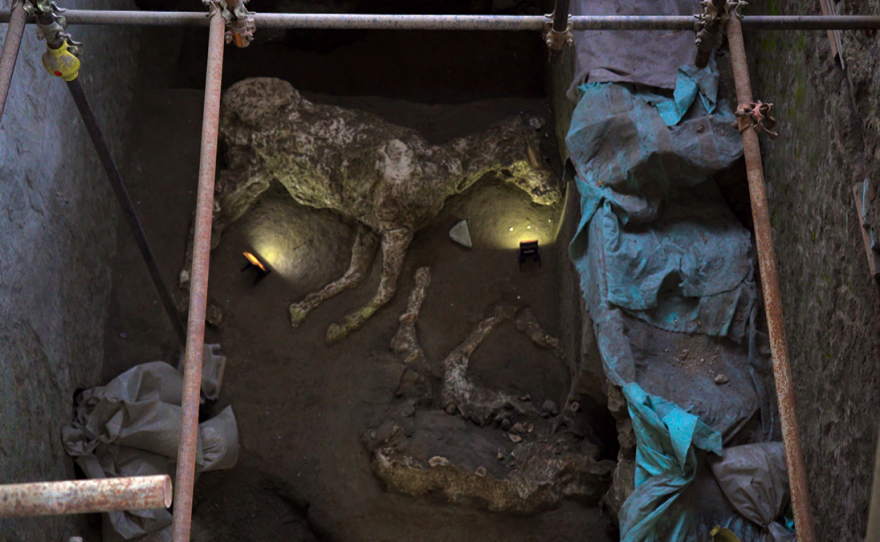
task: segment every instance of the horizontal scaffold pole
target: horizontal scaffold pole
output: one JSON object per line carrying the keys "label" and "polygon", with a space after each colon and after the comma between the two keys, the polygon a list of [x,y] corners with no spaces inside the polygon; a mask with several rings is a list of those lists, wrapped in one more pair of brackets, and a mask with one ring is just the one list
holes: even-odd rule
{"label": "horizontal scaffold pole", "polygon": [[[259,29],[365,29],[388,30],[439,30],[536,31],[544,30],[550,19],[543,16],[455,15],[385,15],[351,14],[273,13],[256,13],[253,18]],[[208,26],[209,20],[204,12],[119,11],[101,10],[68,10],[64,14],[69,24],[164,26]],[[741,21],[745,30],[860,30],[880,28],[880,16],[796,16],[745,16]],[[693,30],[694,20],[693,16],[571,16],[570,21],[574,31],[601,30]],[[10,20],[10,11],[0,11],[0,24]]]}
{"label": "horizontal scaffold pole", "polygon": [[0,517],[59,515],[134,510],[168,508],[172,502],[172,483],[170,477],[166,475],[146,476],[29,483],[0,485]]}

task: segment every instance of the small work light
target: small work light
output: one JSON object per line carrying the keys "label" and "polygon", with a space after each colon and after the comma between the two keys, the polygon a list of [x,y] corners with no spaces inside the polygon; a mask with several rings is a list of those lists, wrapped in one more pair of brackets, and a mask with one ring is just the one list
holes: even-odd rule
{"label": "small work light", "polygon": [[521,241],[517,253],[520,270],[522,271],[524,263],[529,259],[538,263],[539,267],[542,267],[538,240],[528,240],[526,241]]}
{"label": "small work light", "polygon": [[242,268],[241,273],[252,269],[256,271],[256,276],[253,283],[255,285],[257,284],[271,272],[271,270],[267,268],[265,264],[260,261],[255,255],[249,252],[242,252],[248,263]]}

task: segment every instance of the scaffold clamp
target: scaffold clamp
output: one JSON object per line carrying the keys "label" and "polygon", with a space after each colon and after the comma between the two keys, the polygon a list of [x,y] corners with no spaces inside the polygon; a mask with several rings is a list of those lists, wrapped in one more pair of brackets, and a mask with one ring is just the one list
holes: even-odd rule
{"label": "scaffold clamp", "polygon": [[69,34],[65,32],[67,21],[63,14],[66,10],[59,7],[52,0],[17,0],[17,4],[21,6],[30,15],[34,16],[37,22],[37,38],[46,41],[49,48],[54,49],[60,48],[62,43],[66,43],[67,51],[74,56],[80,56],[83,51],[83,44],[73,40]]}
{"label": "scaffold clamp", "polygon": [[779,134],[773,131],[777,121],[771,115],[773,107],[773,103],[764,103],[760,101],[742,104],[738,108],[735,114],[737,121],[734,125],[741,133],[751,128],[757,133],[766,133],[771,139],[775,139]]}
{"label": "scaffold clamp", "polygon": [[744,0],[701,0],[702,13],[694,15],[695,21],[694,27],[695,37],[695,44],[698,50],[698,55],[695,63],[698,68],[702,69],[708,64],[711,52],[722,44],[722,32],[731,14],[741,20],[743,7],[748,3]]}
{"label": "scaffold clamp", "polygon": [[544,33],[545,43],[551,51],[562,51],[568,46],[572,46],[574,41],[572,32],[573,26],[569,16],[565,31],[558,31],[553,29],[553,22],[555,19],[555,12],[545,16],[544,29]]}
{"label": "scaffold clamp", "polygon": [[245,6],[248,0],[206,0],[205,3],[209,6],[211,14],[215,9],[219,9],[221,15],[226,21],[225,43],[233,43],[240,48],[246,48],[253,40],[256,27],[254,17],[255,13],[247,10]]}

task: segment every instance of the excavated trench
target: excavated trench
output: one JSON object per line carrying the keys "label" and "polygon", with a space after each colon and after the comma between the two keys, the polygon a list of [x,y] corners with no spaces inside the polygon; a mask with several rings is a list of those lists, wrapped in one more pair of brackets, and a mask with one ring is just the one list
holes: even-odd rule
{"label": "excavated trench", "polygon": [[[600,506],[618,456],[617,428],[607,408],[597,351],[582,340],[582,300],[565,248],[577,222],[577,202],[568,197],[539,202],[510,181],[508,169],[486,173],[466,191],[449,197],[438,214],[420,226],[403,258],[397,294],[359,329],[333,346],[324,341],[327,327],[372,299],[383,272],[381,250],[360,285],[320,304],[296,330],[291,328],[287,306],[346,273],[358,228],[353,214],[301,205],[278,183],[271,185],[241,218],[227,226],[211,258],[209,304],[212,308],[207,343],[220,343],[228,360],[219,400],[203,405],[202,418],[209,418],[231,404],[238,421],[242,455],[234,469],[203,473],[196,482],[192,540],[306,541],[453,540],[567,541],[616,539]],[[545,51],[539,36],[530,33],[444,32],[327,32],[262,33],[248,50],[226,49],[223,89],[254,76],[286,80],[311,103],[373,113],[382,122],[415,130],[430,147],[486,131],[492,125],[513,116],[535,148],[529,167],[549,171],[554,190],[563,191]],[[141,63],[150,77],[135,99],[126,179],[167,281],[175,285],[185,258],[197,179],[206,31],[145,29]],[[106,329],[104,375],[108,380],[140,362],[175,359],[178,346],[127,233],[120,229]],[[255,252],[274,272],[257,285],[242,270],[244,251]],[[539,240],[542,266],[530,262],[520,271],[516,250],[520,240]],[[467,220],[473,249],[454,244],[447,232],[461,220]],[[232,144],[221,136],[220,171],[229,170]],[[510,6],[511,13],[531,13],[537,6]]]}

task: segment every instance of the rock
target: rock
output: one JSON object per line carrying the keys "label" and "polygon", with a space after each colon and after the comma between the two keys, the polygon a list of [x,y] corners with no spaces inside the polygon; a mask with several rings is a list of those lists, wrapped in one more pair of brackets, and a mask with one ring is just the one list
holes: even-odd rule
{"label": "rock", "polygon": [[398,426],[389,420],[385,420],[372,434],[377,435],[373,438],[381,443],[387,443],[392,439],[399,430]]}
{"label": "rock", "polygon": [[455,225],[449,232],[449,235],[452,240],[466,247],[471,248],[473,247],[466,219],[462,220]]}
{"label": "rock", "polygon": [[189,284],[190,280],[190,273],[188,269],[185,268],[180,271],[179,280],[179,285],[182,287]]}
{"label": "rock", "polygon": [[206,309],[206,323],[211,326],[215,328],[219,327],[222,322],[223,318],[223,313],[219,306],[213,303],[209,303]]}
{"label": "rock", "polygon": [[434,456],[429,459],[429,464],[431,467],[444,466],[448,466],[449,462],[446,458],[438,456]]}
{"label": "rock", "polygon": [[719,373],[715,378],[714,380],[716,384],[721,385],[728,384],[729,380],[727,376]]}
{"label": "rock", "polygon": [[555,416],[559,414],[558,408],[555,402],[548,399],[543,403],[542,408],[542,413],[551,416]]}
{"label": "rock", "polygon": [[522,441],[522,437],[519,436],[511,433],[509,433],[508,436],[513,442],[517,443],[521,441]]}

